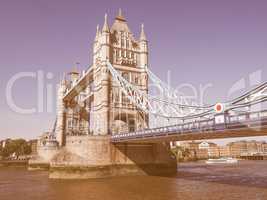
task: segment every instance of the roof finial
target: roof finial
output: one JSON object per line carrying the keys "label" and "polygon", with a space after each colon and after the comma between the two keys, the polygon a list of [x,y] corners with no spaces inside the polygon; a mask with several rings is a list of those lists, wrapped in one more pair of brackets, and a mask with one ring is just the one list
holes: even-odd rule
{"label": "roof finial", "polygon": [[117,17],[116,15],[116,19],[122,21],[126,21],[123,15],[122,14],[122,10],[120,7],[119,10]]}
{"label": "roof finial", "polygon": [[60,82],[62,84],[60,85],[65,85],[67,82],[66,74],[67,73],[63,72],[62,77],[60,78],[62,78]]}
{"label": "roof finial", "polygon": [[98,39],[99,33],[99,26],[98,24],[96,28],[96,32],[95,41],[99,40]]}
{"label": "roof finial", "polygon": [[107,21],[107,14],[105,13],[104,19],[104,23],[102,31],[105,32],[109,32],[108,22]]}
{"label": "roof finial", "polygon": [[105,13],[104,18],[105,22],[107,22],[107,13]]}
{"label": "roof finial", "polygon": [[67,73],[63,72],[62,79],[64,81],[66,81],[66,74]]}
{"label": "roof finial", "polygon": [[146,41],[146,36],[144,30],[144,25],[142,22],[141,27],[140,40],[141,41]]}

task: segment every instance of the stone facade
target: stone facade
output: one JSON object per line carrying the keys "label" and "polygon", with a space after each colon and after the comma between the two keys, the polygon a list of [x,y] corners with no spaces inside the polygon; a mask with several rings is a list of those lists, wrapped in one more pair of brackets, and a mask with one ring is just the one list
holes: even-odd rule
{"label": "stone facade", "polygon": [[[86,71],[81,73],[74,69],[70,74],[70,79],[64,77],[60,84],[58,91],[57,106],[57,119],[56,134],[60,146],[64,145],[64,138],[68,135],[100,135],[117,134],[123,132],[134,131],[138,129],[143,129],[148,127],[148,116],[134,105],[130,101],[125,93],[117,83],[112,78],[107,67],[107,62],[110,62],[115,69],[128,81],[144,93],[148,93],[148,76],[145,69],[148,65],[148,44],[144,30],[144,26],[142,25],[139,39],[135,39],[127,24],[126,20],[120,11],[116,17],[113,24],[110,29],[108,22],[107,15],[105,15],[104,25],[100,31],[98,25],[93,46],[93,63]],[[64,99],[67,91],[72,90],[79,78],[89,71],[88,80],[83,90],[68,100]],[[88,97],[91,93],[91,97],[84,101],[84,97]]]}
{"label": "stone facade", "polygon": [[143,27],[142,25],[140,40],[135,39],[127,24],[127,22],[120,12],[115,19],[113,25],[109,28],[106,14],[102,31],[100,31],[98,27],[94,43],[93,68],[94,90],[94,99],[91,103],[92,107],[92,124],[90,124],[92,135],[99,135],[116,134],[125,131],[132,131],[147,127],[147,116],[139,110],[130,102],[116,82],[111,79],[106,62],[110,62],[116,70],[120,72],[124,78],[144,92],[147,92],[147,75],[144,69],[148,64],[148,46]]}
{"label": "stone facade", "polygon": [[39,160],[32,161],[32,163],[40,161],[49,162],[51,178],[91,178],[106,177],[118,175],[141,174],[172,174],[176,173],[177,167],[176,159],[171,153],[169,145],[164,143],[152,144],[112,144],[110,141],[110,134],[116,134],[143,129],[148,127],[148,116],[129,101],[126,93],[121,89],[120,85],[113,80],[107,66],[108,62],[122,75],[122,77],[144,93],[148,93],[148,84],[146,68],[148,64],[148,44],[142,24],[139,40],[135,39],[127,24],[126,20],[120,11],[110,29],[108,22],[107,15],[105,15],[104,24],[100,31],[98,25],[93,47],[93,62],[90,68],[80,73],[75,68],[70,74],[70,79],[63,77],[58,90],[57,107],[57,122],[55,128],[57,145],[52,147],[48,144],[40,147],[39,152]]}

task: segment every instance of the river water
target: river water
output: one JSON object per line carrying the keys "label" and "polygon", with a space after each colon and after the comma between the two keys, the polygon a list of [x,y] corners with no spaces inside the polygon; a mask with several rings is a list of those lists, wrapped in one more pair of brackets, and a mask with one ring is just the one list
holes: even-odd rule
{"label": "river water", "polygon": [[267,161],[242,161],[238,164],[218,165],[207,165],[202,162],[178,164],[178,175],[174,177],[157,177],[147,176],[125,177],[119,177],[103,179],[83,180],[54,180],[48,179],[48,173],[43,171],[28,171],[24,168],[0,168],[0,200],[88,200],[183,200],[235,200],[239,199],[246,200],[267,200]]}

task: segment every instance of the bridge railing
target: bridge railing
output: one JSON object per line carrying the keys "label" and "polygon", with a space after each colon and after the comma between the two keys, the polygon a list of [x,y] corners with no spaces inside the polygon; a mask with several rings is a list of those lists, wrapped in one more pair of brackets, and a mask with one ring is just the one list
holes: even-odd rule
{"label": "bridge railing", "polygon": [[142,130],[114,135],[112,137],[112,141],[117,141],[131,139],[146,137],[150,137],[175,134],[195,133],[209,131],[222,131],[227,129],[231,130],[245,128],[256,128],[262,126],[267,126],[267,110],[264,111],[244,113],[237,115],[230,115],[224,114],[225,119],[224,123],[216,123],[215,118],[193,122],[189,122],[182,124],[168,126]]}

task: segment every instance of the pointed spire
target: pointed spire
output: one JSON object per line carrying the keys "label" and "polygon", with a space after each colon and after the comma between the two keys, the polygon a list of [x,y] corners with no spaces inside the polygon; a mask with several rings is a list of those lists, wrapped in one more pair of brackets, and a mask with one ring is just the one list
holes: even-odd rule
{"label": "pointed spire", "polygon": [[64,72],[63,71],[62,80],[66,80],[66,73]]}
{"label": "pointed spire", "polygon": [[103,24],[102,32],[109,32],[109,29],[107,19],[107,14],[105,14],[104,21],[104,26]]}
{"label": "pointed spire", "polygon": [[126,20],[122,14],[122,10],[120,7],[119,10],[117,17],[116,15],[116,19],[122,21],[126,21]]}
{"label": "pointed spire", "polygon": [[64,71],[63,74],[62,74],[60,83],[61,85],[65,85],[67,82],[66,74]]}
{"label": "pointed spire", "polygon": [[140,41],[147,41],[146,36],[144,30],[144,24],[141,24],[141,30],[140,37]]}
{"label": "pointed spire", "polygon": [[96,32],[95,41],[99,40],[98,39],[99,33],[99,26],[98,24],[96,28]]}

